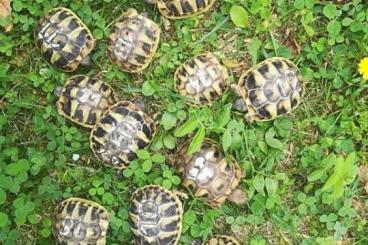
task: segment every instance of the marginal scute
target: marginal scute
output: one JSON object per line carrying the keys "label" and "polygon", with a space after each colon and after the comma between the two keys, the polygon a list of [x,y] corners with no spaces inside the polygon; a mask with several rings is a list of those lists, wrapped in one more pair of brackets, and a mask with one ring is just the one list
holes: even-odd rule
{"label": "marginal scute", "polygon": [[238,84],[239,91],[247,107],[247,117],[251,121],[263,121],[275,119],[277,117],[288,113],[298,106],[302,97],[303,91],[303,87],[301,83],[300,74],[298,69],[295,64],[285,58],[275,57],[266,60],[258,64],[242,74]]}
{"label": "marginal scute", "polygon": [[218,236],[215,236],[206,242],[201,245],[240,245],[240,244],[234,237],[221,235],[216,235]]}
{"label": "marginal scute", "polygon": [[47,15],[40,20],[36,29],[35,34],[36,44],[43,54],[46,60],[60,69],[66,72],[72,72],[77,69],[82,60],[89,55],[95,45],[94,39],[88,27],[83,23],[79,17],[70,10],[65,8],[54,8]]}
{"label": "marginal scute", "polygon": [[213,7],[216,2],[216,0],[157,0],[157,5],[159,10],[164,17],[171,19],[181,19],[196,16],[205,12],[209,10]]}

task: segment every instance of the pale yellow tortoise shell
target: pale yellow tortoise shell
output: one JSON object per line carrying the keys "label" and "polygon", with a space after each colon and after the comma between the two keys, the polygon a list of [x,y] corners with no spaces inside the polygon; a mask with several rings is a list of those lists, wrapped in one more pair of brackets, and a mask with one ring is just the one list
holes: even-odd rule
{"label": "pale yellow tortoise shell", "polygon": [[213,7],[216,2],[216,0],[157,0],[157,5],[160,12],[164,17],[171,19],[181,19],[195,16],[205,12],[209,10]]}
{"label": "pale yellow tortoise shell", "polygon": [[240,78],[237,88],[237,92],[241,95],[245,102],[248,111],[247,116],[247,121],[265,121],[274,119],[290,112],[298,106],[301,101],[304,90],[301,81],[299,70],[295,64],[289,60],[281,57],[276,57],[265,60],[243,73]]}
{"label": "pale yellow tortoise shell", "polygon": [[140,72],[146,68],[152,60],[158,48],[160,37],[160,27],[155,22],[140,14],[134,9],[128,9],[116,22],[109,37],[108,42],[107,53],[110,58],[121,70],[132,73]]}
{"label": "pale yellow tortoise shell", "polygon": [[92,130],[90,138],[91,148],[95,155],[102,160],[105,164],[118,169],[122,169],[127,167],[129,163],[137,158],[136,152],[141,149],[143,149],[151,143],[156,131],[156,127],[153,119],[132,103],[128,101],[120,101],[109,108],[101,117]]}
{"label": "pale yellow tortoise shell", "polygon": [[114,91],[112,87],[97,77],[81,75],[78,75],[71,77],[66,81],[56,104],[59,113],[68,119],[84,127],[93,128],[95,124],[99,121],[102,115],[108,108],[116,103],[117,99]]}
{"label": "pale yellow tortoise shell", "polygon": [[135,244],[149,244],[172,245],[177,245],[179,241],[182,229],[183,211],[182,203],[178,197],[174,192],[167,190],[160,186],[154,185],[148,185],[136,190],[132,195],[129,213],[129,221],[134,237]]}
{"label": "pale yellow tortoise shell", "polygon": [[219,99],[228,88],[229,87],[228,74],[227,70],[219,61],[213,53],[207,52],[190,59],[177,68],[174,77],[176,91],[182,96],[187,97],[190,103],[202,105],[205,104],[210,104]]}
{"label": "pale yellow tortoise shell", "polygon": [[72,11],[66,8],[54,8],[47,13],[38,23],[35,33],[36,44],[41,51],[47,61],[53,65],[66,72],[72,72],[77,69],[80,63],[88,56],[95,46],[95,41],[91,32],[78,16]]}
{"label": "pale yellow tortoise shell", "polygon": [[183,185],[191,190],[195,197],[203,198],[208,205],[215,207],[220,207],[226,200],[237,188],[242,177],[242,173],[238,164],[234,158],[229,157],[230,162],[228,162],[218,145],[210,139],[205,139],[200,150],[192,155],[187,154],[189,143],[188,141],[178,152],[175,162],[177,173],[181,176]]}
{"label": "pale yellow tortoise shell", "polygon": [[88,200],[73,197],[62,201],[55,209],[53,220],[53,233],[56,240],[59,244],[70,245],[90,245],[88,244],[102,245],[106,245],[106,235],[109,224],[109,215],[107,210],[99,204]]}

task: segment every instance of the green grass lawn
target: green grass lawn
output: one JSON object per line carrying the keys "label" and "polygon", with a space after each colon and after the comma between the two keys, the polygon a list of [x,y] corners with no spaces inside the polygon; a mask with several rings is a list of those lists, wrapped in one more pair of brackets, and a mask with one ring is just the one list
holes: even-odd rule
{"label": "green grass lawn", "polygon": [[[343,5],[329,4],[329,1],[303,0],[264,0],[260,1],[228,0],[219,1],[214,9],[203,15],[184,20],[171,21],[170,31],[163,31],[159,48],[153,61],[143,73],[136,75],[121,72],[106,56],[106,40],[117,17],[130,7],[145,12],[164,29],[164,21],[155,6],[146,4],[143,0],[61,0],[12,0],[14,29],[11,33],[0,32],[0,244],[53,244],[52,231],[52,213],[57,203],[66,198],[76,196],[92,200],[105,206],[111,215],[107,244],[131,244],[132,236],[128,222],[128,210],[130,197],[133,190],[146,184],[158,184],[170,189],[181,189],[180,180],[170,164],[178,147],[195,135],[204,135],[217,141],[226,153],[235,157],[245,174],[240,186],[247,191],[247,204],[238,206],[228,202],[219,209],[210,208],[199,199],[190,198],[186,200],[182,236],[179,244],[190,244],[194,239],[205,240],[216,234],[234,235],[242,244],[260,245],[269,244],[325,245],[340,244],[368,244],[368,203],[364,185],[357,176],[358,168],[368,163],[368,83],[357,73],[358,62],[368,54],[368,4],[361,0],[355,0]],[[64,73],[46,63],[35,45],[33,33],[38,21],[47,11],[56,6],[65,6],[76,12],[92,31],[98,43],[92,54],[93,65],[91,69],[80,68],[73,74],[100,74],[117,92],[123,99],[132,100],[138,97],[145,101],[145,111],[156,120],[158,131],[150,148],[122,172],[106,167],[93,155],[89,145],[89,130],[68,121],[56,112],[54,89],[62,85],[71,74]],[[191,107],[186,105],[184,99],[175,93],[173,75],[175,68],[188,59],[205,51],[213,51],[229,69],[231,83],[236,83],[241,73],[257,63],[269,57],[282,56],[291,60],[299,67],[303,77],[306,93],[300,106],[290,114],[273,121],[248,124],[241,114],[230,110],[236,95],[230,90],[211,107]],[[174,135],[175,129],[189,120],[197,120],[197,127],[193,133],[179,138]],[[242,6],[247,12],[238,19],[231,18],[230,11],[234,5]]]}

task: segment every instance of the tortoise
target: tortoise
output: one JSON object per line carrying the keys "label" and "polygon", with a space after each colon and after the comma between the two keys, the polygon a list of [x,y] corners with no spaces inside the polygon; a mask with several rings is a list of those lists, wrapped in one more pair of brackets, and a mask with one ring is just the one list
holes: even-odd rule
{"label": "tortoise", "polygon": [[92,128],[100,118],[104,111],[117,102],[117,98],[113,89],[101,79],[94,76],[77,75],[69,78],[65,83],[64,87],[56,89],[56,93],[59,97],[57,104],[57,111],[68,119],[76,123],[85,127]]}
{"label": "tortoise", "polygon": [[177,245],[181,234],[183,215],[183,207],[179,197],[184,197],[179,193],[170,191],[158,185],[147,185],[137,190],[132,194],[129,212],[129,221],[133,235],[134,233],[135,244],[167,245]]}
{"label": "tortoise", "polygon": [[40,20],[36,29],[35,34],[36,43],[47,61],[53,65],[66,72],[72,72],[77,69],[79,65],[90,65],[91,63],[89,56],[95,45],[95,41],[92,34],[88,28],[77,15],[67,8],[54,8],[47,13],[47,15]]}
{"label": "tortoise", "polygon": [[211,239],[204,243],[202,244],[205,245],[240,245],[238,241],[233,237],[229,236],[220,235],[216,236],[215,236]]}
{"label": "tortoise", "polygon": [[301,81],[301,77],[297,66],[289,60],[281,57],[274,57],[263,61],[253,67],[242,74],[240,78],[237,86],[233,86],[237,94],[242,97],[236,101],[235,108],[246,113],[246,119],[248,122],[257,121],[265,121],[274,119],[290,112],[298,106],[301,100],[304,90]]}
{"label": "tortoise", "polygon": [[245,195],[244,191],[237,187],[242,177],[241,169],[235,159],[230,156],[227,160],[217,144],[210,139],[206,138],[203,142],[199,151],[191,155],[187,155],[188,148],[190,141],[186,142],[178,151],[177,156],[174,160],[174,164],[178,174],[181,177],[183,186],[191,190],[195,197],[200,197],[204,199],[207,204],[213,207],[219,207],[227,200],[240,204],[245,203]]}
{"label": "tortoise", "polygon": [[174,76],[175,88],[179,94],[188,98],[195,104],[210,104],[221,97],[228,87],[228,73],[226,68],[222,66],[216,57],[213,53],[207,52],[190,59],[180,66],[177,69]]}
{"label": "tortoise", "polygon": [[106,235],[109,224],[109,215],[106,209],[99,204],[88,200],[74,197],[62,201],[56,208],[53,219],[53,234],[58,243],[68,245],[85,245],[89,244],[104,245],[106,244]]}
{"label": "tortoise", "polygon": [[157,24],[145,16],[140,14],[134,9],[128,9],[116,22],[108,39],[107,53],[110,58],[121,70],[132,73],[140,72],[146,68],[152,60],[157,50],[160,38],[160,34],[161,30]]}
{"label": "tortoise", "polygon": [[165,18],[172,19],[182,19],[191,17],[196,16],[205,12],[209,10],[213,7],[217,0],[147,0],[145,1],[152,4],[156,4],[160,12]]}
{"label": "tortoise", "polygon": [[106,111],[103,114],[92,130],[90,138],[91,148],[95,155],[108,165],[118,169],[123,169],[127,167],[129,163],[137,158],[136,152],[140,149],[142,149],[149,145],[153,138],[156,131],[155,124],[152,118],[146,114],[136,105],[128,101],[120,101],[112,106]]}

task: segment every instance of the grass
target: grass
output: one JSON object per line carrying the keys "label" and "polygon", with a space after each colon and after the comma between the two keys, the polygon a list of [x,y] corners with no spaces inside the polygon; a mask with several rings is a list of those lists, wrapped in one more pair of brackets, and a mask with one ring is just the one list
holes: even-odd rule
{"label": "grass", "polygon": [[[200,200],[191,198],[186,201],[181,244],[189,244],[195,239],[205,240],[215,234],[227,233],[234,236],[243,244],[259,245],[268,244],[368,244],[367,211],[367,195],[356,175],[358,166],[366,164],[368,123],[367,83],[357,74],[357,64],[368,52],[367,5],[358,0],[340,6],[312,0],[245,1],[235,0],[221,1],[214,10],[200,17],[171,22],[171,30],[163,33],[159,50],[154,60],[143,74],[131,75],[120,71],[105,57],[106,38],[115,19],[129,7],[149,12],[149,16],[163,27],[164,23],[156,8],[139,0],[95,1],[13,0],[14,31],[8,34],[0,33],[0,244],[52,244],[52,211],[59,201],[70,196],[84,197],[103,204],[111,213],[108,244],[130,244],[132,237],[128,222],[128,209],[131,190],[149,183],[156,183],[172,189],[180,189],[180,182],[169,162],[178,147],[194,134],[183,137],[175,137],[175,129],[189,120],[198,120],[197,130],[204,127],[206,136],[218,141],[227,154],[234,155],[246,175],[241,184],[248,194],[248,204],[240,206],[227,203],[220,209],[211,209]],[[49,9],[60,5],[74,9],[92,31],[97,40],[97,46],[92,55],[94,65],[91,70],[79,69],[76,74],[102,74],[123,99],[143,98],[146,103],[146,111],[157,120],[158,132],[148,152],[120,174],[111,168],[105,167],[94,157],[89,148],[89,131],[65,120],[56,113],[53,90],[71,76],[57,70],[45,62],[33,43],[33,31],[37,22]],[[231,71],[231,81],[236,82],[241,72],[268,57],[283,56],[293,60],[302,71],[306,92],[302,104],[292,114],[270,122],[247,124],[241,114],[229,111],[235,95],[230,91],[211,107],[196,108],[186,106],[184,100],[173,91],[173,70],[185,60],[204,51],[213,51]],[[235,28],[229,13],[234,5],[242,6],[248,14],[239,21],[247,25],[243,28]]]}

